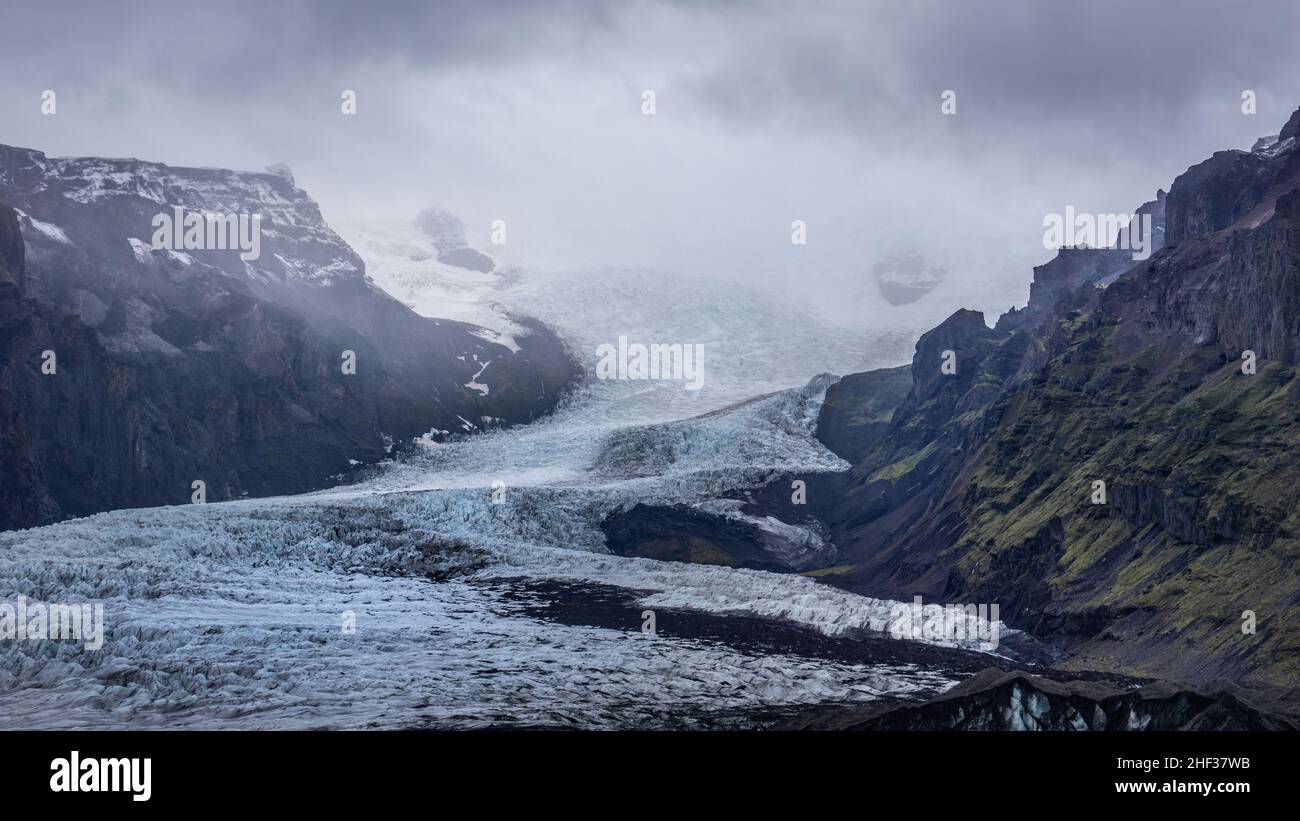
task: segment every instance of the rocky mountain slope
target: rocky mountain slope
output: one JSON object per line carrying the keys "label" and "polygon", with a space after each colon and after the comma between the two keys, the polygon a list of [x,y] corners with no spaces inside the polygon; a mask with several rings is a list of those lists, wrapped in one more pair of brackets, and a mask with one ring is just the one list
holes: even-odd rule
{"label": "rocky mountain slope", "polygon": [[[918,340],[911,367],[850,375],[827,390],[817,424],[817,439],[854,467],[841,473],[780,474],[738,499],[746,516],[766,521],[768,534],[805,533],[830,546],[812,566],[784,566],[865,595],[940,603],[997,603],[1005,622],[1055,646],[1062,668],[1200,681],[1221,677],[1300,684],[1300,376],[1300,160],[1298,111],[1277,137],[1263,140],[1250,152],[1222,151],[1185,173],[1136,212],[1152,216],[1153,255],[1141,261],[1120,247],[1064,249],[1035,271],[1029,303],[989,324],[980,312],[960,310]],[[718,516],[665,508],[640,510],[605,525],[611,551],[638,554],[655,550],[692,561],[759,566],[733,546],[744,529]],[[655,521],[672,539],[646,531]]]}
{"label": "rocky mountain slope", "polygon": [[[47,157],[38,151],[0,146],[0,288],[0,334],[0,406],[15,454],[0,496],[0,528],[24,527],[110,508],[189,502],[194,480],[205,481],[208,501],[306,490],[323,485],[356,464],[383,459],[394,444],[431,431],[436,437],[529,421],[550,410],[578,371],[556,336],[539,324],[519,319],[526,331],[505,344],[494,333],[467,323],[421,317],[370,282],[361,259],[325,223],[317,206],[282,166],[263,174],[175,167],[133,160]],[[253,259],[246,249],[172,250],[155,247],[156,218],[179,208],[207,215],[261,215],[260,253]],[[42,373],[42,353],[56,353],[55,373]],[[355,355],[355,373],[345,373],[345,358]]]}
{"label": "rocky mountain slope", "polygon": [[[1202,680],[1222,676],[1300,683],[1300,457],[1300,152],[1296,151],[1297,111],[1276,140],[1263,140],[1253,152],[1222,151],[1177,178],[1166,195],[1143,207],[1164,219],[1164,248],[1138,264],[1117,249],[1067,250],[1036,270],[1030,304],[988,327],[980,313],[959,312],[920,339],[911,368],[912,389],[852,471],[843,494],[826,516],[846,570],[828,580],[875,595],[1000,603],[1006,623],[1057,643],[1067,652],[1067,666]],[[848,412],[828,402],[827,446],[835,446]],[[956,353],[956,374],[941,372],[943,351]]]}

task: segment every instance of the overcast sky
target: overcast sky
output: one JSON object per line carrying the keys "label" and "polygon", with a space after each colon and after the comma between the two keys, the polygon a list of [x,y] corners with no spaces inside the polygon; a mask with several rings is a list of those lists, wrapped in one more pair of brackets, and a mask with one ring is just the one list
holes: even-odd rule
{"label": "overcast sky", "polygon": [[[440,2],[77,3],[0,1],[0,141],[62,155],[131,156],[177,164],[255,169],[285,161],[331,220],[412,217],[422,206],[440,203],[483,234],[493,219],[507,219],[511,258],[543,267],[639,266],[751,281],[795,291],[841,313],[860,310],[853,299],[881,255],[913,247],[952,271],[939,311],[963,304],[995,313],[1026,298],[1031,266],[1051,256],[1041,246],[1044,215],[1072,205],[1080,211],[1131,211],[1188,166],[1220,148],[1247,148],[1257,136],[1275,133],[1300,102],[1300,4],[1294,0],[949,2]],[[790,245],[790,223],[799,218],[808,224],[808,245]],[[58,93],[58,114],[41,116],[42,90]],[[357,92],[357,116],[339,111],[344,88]],[[957,115],[940,114],[943,90],[957,92]],[[1244,89],[1257,92],[1258,115],[1240,112]],[[641,113],[644,89],[656,92],[656,114]]]}

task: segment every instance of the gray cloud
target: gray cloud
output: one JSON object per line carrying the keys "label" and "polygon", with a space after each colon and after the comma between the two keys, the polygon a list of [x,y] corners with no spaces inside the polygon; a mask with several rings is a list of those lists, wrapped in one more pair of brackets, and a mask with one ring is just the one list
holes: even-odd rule
{"label": "gray cloud", "polygon": [[[1274,132],[1300,102],[1300,7],[1290,0],[1266,2],[898,2],[866,3],[298,2],[274,3],[29,3],[5,8],[7,43],[0,55],[0,141],[63,154],[133,155],[175,163],[253,168],[286,160],[331,218],[408,217],[432,201],[451,207],[472,226],[506,216],[521,260],[556,266],[619,264],[670,268],[799,290],[861,320],[863,308],[852,301],[875,258],[905,246],[919,248],[955,271],[943,312],[962,303],[995,312],[1026,296],[1030,266],[1048,256],[1040,246],[1042,214],[1072,204],[1084,210],[1130,210],[1187,166],[1219,148],[1247,146],[1256,136]],[[809,245],[795,250],[787,241],[792,218],[809,223]],[[41,117],[38,94],[47,87],[60,93],[59,115]],[[359,93],[358,117],[339,116],[339,93],[346,87]],[[958,117],[939,116],[939,93],[948,88],[958,93]],[[1239,96],[1247,87],[1259,93],[1259,116],[1242,116]],[[648,87],[659,95],[655,117],[640,115],[640,93]]]}

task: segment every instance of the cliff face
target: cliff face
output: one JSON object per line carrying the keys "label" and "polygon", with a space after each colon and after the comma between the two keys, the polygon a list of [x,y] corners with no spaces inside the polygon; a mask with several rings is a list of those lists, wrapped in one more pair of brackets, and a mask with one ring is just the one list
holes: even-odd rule
{"label": "cliff face", "polygon": [[887,430],[894,411],[910,391],[912,382],[910,368],[902,367],[848,375],[829,387],[820,410],[817,429],[819,438],[832,452],[851,463],[858,463]]}
{"label": "cliff face", "polygon": [[[171,473],[156,473],[148,478],[134,468],[142,423],[140,411],[129,400],[137,388],[131,373],[112,362],[89,328],[44,306],[22,298],[12,283],[0,283],[0,418],[5,419],[0,435],[7,458],[0,462],[0,528],[20,527],[115,506],[127,506],[147,496],[146,480],[164,482]],[[42,354],[46,350],[58,351],[58,375],[41,374]],[[167,499],[178,502],[184,498],[183,487]]]}
{"label": "cliff face", "polygon": [[[867,594],[999,603],[1007,623],[1053,641],[1068,650],[1070,666],[1200,679],[1221,675],[1300,683],[1300,513],[1294,497],[1300,474],[1300,166],[1293,133],[1250,152],[1221,152],[1175,180],[1164,203],[1167,245],[1145,262],[1133,263],[1112,249],[1073,251],[1036,270],[1030,305],[1004,316],[992,331],[960,313],[918,342],[911,393],[893,414],[888,432],[867,450],[841,503],[827,517],[849,571],[827,578]],[[940,373],[938,349],[957,352],[957,374]],[[1243,351],[1254,352],[1256,373],[1243,373]],[[1257,632],[1242,632],[1250,610]]]}
{"label": "cliff face", "polygon": [[[36,151],[0,147],[0,241],[0,280],[13,286],[5,292],[4,398],[10,409],[4,434],[25,449],[27,468],[12,477],[0,502],[0,528],[22,527],[110,508],[188,502],[194,479],[206,482],[208,500],[302,491],[323,485],[355,464],[382,460],[395,442],[431,431],[461,433],[528,421],[548,411],[578,371],[556,337],[536,322],[511,345],[476,325],[422,318],[369,282],[361,259],[325,224],[315,203],[283,172],[262,174],[172,167],[134,160],[54,159]],[[239,248],[183,251],[153,248],[154,218],[180,209],[201,213],[261,215],[260,255],[245,260]],[[45,349],[58,356],[55,374],[40,373]],[[355,353],[355,373],[344,373],[345,350]]]}
{"label": "cliff face", "polygon": [[[22,287],[25,279],[24,248],[16,212],[0,202],[0,420],[0,444],[8,457],[0,461],[0,527],[6,528],[55,519],[70,513],[127,503],[138,492],[131,469],[132,431],[139,428],[139,413],[127,399],[134,389],[133,374],[112,362],[92,331],[77,319],[24,297]],[[51,375],[41,372],[47,350],[56,352]],[[68,431],[85,431],[88,435],[70,435]]]}
{"label": "cliff face", "polygon": [[0,207],[0,283],[12,283],[20,294],[24,291],[25,283],[25,252],[17,216],[13,210],[5,207]]}

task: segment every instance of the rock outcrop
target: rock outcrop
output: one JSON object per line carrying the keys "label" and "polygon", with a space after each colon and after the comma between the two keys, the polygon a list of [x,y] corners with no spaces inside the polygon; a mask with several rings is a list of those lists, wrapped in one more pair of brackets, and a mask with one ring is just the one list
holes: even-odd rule
{"label": "rock outcrop", "polygon": [[814,533],[793,527],[762,527],[771,520],[756,518],[749,520],[699,511],[685,506],[662,506],[637,504],[630,509],[613,513],[602,522],[607,547],[616,555],[644,557],[664,561],[675,561],[788,572],[823,566],[834,557],[834,550]]}
{"label": "rock outcrop", "polygon": [[492,273],[496,268],[495,261],[487,255],[470,246],[467,241],[463,222],[453,214],[438,208],[427,208],[419,214],[416,221],[418,227],[431,239],[438,254],[438,260],[446,264],[483,273]]}
{"label": "rock outcrop", "polygon": [[939,696],[917,705],[878,704],[860,708],[811,711],[790,721],[786,728],[876,731],[1251,731],[1300,730],[1300,719],[1294,699],[1273,689],[1262,687],[1246,688],[1230,682],[1216,682],[1206,687],[1180,688],[1159,681],[1136,687],[1095,679],[1054,680],[1021,672],[990,669],[981,672]]}
{"label": "rock outcrop", "polygon": [[0,282],[13,284],[17,293],[22,294],[25,288],[25,250],[16,213],[11,209],[0,204]]}
{"label": "rock outcrop", "polygon": [[831,451],[852,464],[859,462],[887,430],[893,413],[906,397],[912,386],[911,370],[907,365],[894,368],[848,375],[828,387],[819,415],[816,437]]}

